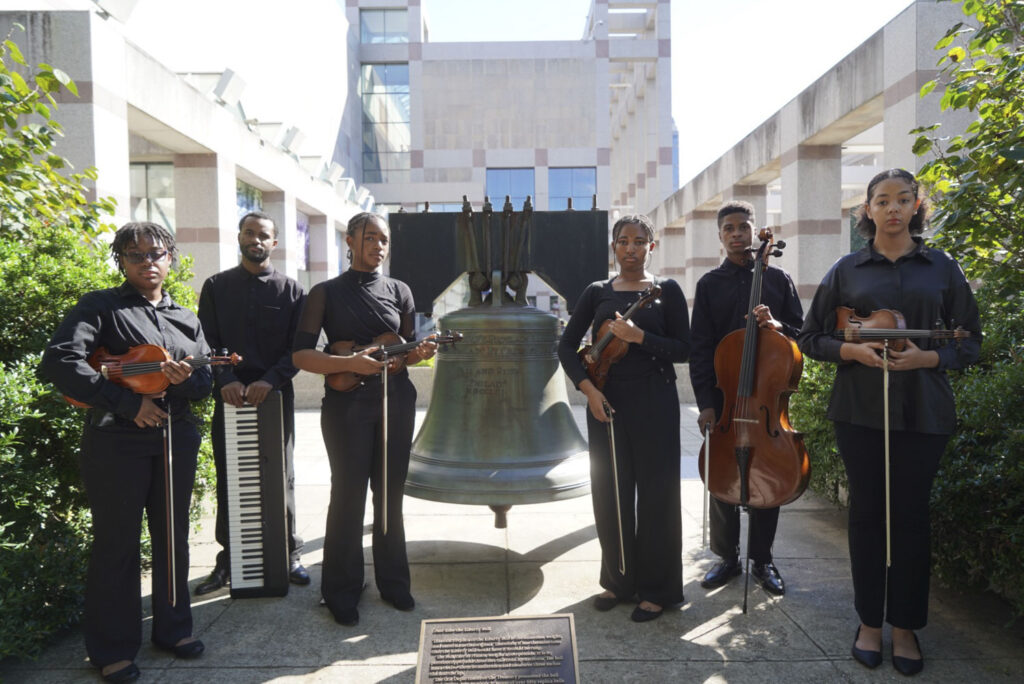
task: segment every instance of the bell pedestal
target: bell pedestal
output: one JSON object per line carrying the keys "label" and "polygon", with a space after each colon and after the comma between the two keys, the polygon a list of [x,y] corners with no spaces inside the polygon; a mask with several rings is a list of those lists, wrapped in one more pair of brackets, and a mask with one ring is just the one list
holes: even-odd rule
{"label": "bell pedestal", "polygon": [[405,491],[409,496],[442,502],[491,506],[497,514],[496,526],[503,526],[503,510],[512,505],[547,502],[586,495],[590,492],[588,444],[575,424],[567,398],[564,376],[557,359],[557,318],[529,306],[509,304],[463,308],[441,318],[440,328],[463,333],[462,342],[440,349],[436,359],[432,397],[422,426],[413,444]]}

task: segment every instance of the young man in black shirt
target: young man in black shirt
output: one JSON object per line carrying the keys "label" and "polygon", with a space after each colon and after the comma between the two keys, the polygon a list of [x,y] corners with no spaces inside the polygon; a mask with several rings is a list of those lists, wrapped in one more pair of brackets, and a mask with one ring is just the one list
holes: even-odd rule
{"label": "young man in black shirt", "polygon": [[[726,253],[725,262],[698,280],[691,321],[691,350],[689,364],[691,380],[699,410],[698,425],[703,433],[707,424],[714,425],[721,415],[724,399],[717,385],[714,363],[715,351],[720,341],[731,332],[745,327],[753,274],[753,260],[750,253],[755,215],[753,206],[747,202],[731,201],[722,206],[718,213],[719,236]],[[760,326],[773,329],[795,338],[803,323],[803,309],[790,276],[782,269],[769,265],[763,276],[761,304],[753,309]],[[739,557],[739,507],[721,502],[712,497],[710,507],[711,548],[721,559],[705,576],[701,584],[706,588],[717,588],[742,573]],[[748,553],[754,564],[753,575],[767,592],[777,595],[785,594],[785,584],[773,561],[772,550],[780,511],[776,509],[750,509],[751,538]]]}
{"label": "young man in black shirt", "polygon": [[310,584],[309,574],[300,563],[302,541],[295,529],[294,473],[293,462],[294,432],[294,392],[291,381],[297,371],[291,361],[291,347],[305,295],[300,283],[273,269],[270,256],[278,243],[276,224],[267,214],[253,212],[243,217],[239,224],[238,240],[242,256],[240,265],[212,276],[205,281],[200,295],[198,315],[208,342],[213,349],[239,353],[244,359],[236,366],[221,366],[215,377],[215,412],[212,425],[212,436],[217,478],[217,511],[215,535],[222,548],[218,554],[214,571],[194,589],[198,596],[214,591],[230,582],[229,534],[227,521],[224,402],[240,408],[243,404],[259,405],[273,389],[282,392],[285,447],[287,520],[290,562],[290,582],[301,585]]}

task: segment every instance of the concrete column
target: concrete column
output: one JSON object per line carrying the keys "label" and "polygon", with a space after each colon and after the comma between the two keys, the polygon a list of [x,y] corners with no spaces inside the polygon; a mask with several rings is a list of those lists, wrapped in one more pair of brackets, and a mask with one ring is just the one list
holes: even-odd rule
{"label": "concrete column", "polygon": [[841,148],[837,145],[820,146],[799,145],[781,154],[782,201],[782,225],[776,237],[786,240],[787,247],[778,265],[791,274],[805,308],[809,303],[828,268],[842,255],[848,252],[848,245],[842,245],[841,170]]}
{"label": "concrete column", "polygon": [[689,213],[686,217],[686,230],[684,239],[686,258],[684,262],[685,270],[685,278],[680,283],[691,305],[696,289],[697,283],[702,276],[719,265],[722,261],[721,244],[718,236],[717,211],[700,210]]}
{"label": "concrete column", "polygon": [[179,155],[174,156],[174,179],[176,226],[176,239],[179,251],[193,255],[195,276],[192,285],[198,292],[205,278],[238,264],[237,225],[238,221],[235,164],[223,156],[211,153]]}
{"label": "concrete column", "polygon": [[264,191],[263,196],[263,211],[271,216],[277,225],[278,245],[273,254],[272,260],[275,268],[291,278],[297,278],[298,250],[304,248],[298,242],[296,205],[294,193],[281,191]]}
{"label": "concrete column", "polygon": [[723,203],[731,201],[744,201],[753,205],[755,212],[755,217],[754,224],[755,228],[767,225],[767,186],[763,185],[733,185],[723,193]]}
{"label": "concrete column", "polygon": [[[130,219],[130,183],[126,89],[125,40],[115,28],[92,11],[58,12],[5,13],[0,16],[0,35],[11,33],[11,37],[19,46],[29,64],[47,63],[66,72],[76,84],[78,97],[64,90],[54,95],[58,105],[53,117],[62,125],[64,136],[57,136],[54,151],[70,161],[77,172],[93,166],[99,175],[95,182],[86,181],[88,199],[111,196],[118,204],[111,221],[120,226]],[[25,31],[10,31],[14,22],[24,25]]]}
{"label": "concrete column", "polygon": [[332,217],[321,215],[310,215],[310,254],[309,269],[311,285],[324,281],[338,274],[338,249],[337,245],[335,223]]}
{"label": "concrete column", "polygon": [[938,106],[943,90],[940,85],[923,99],[919,97],[921,87],[937,75],[936,63],[940,55],[934,48],[935,44],[948,28],[964,19],[960,5],[951,3],[918,1],[884,27],[884,168],[900,167],[915,173],[930,157],[918,157],[911,150],[916,136],[908,132],[915,128],[940,122],[942,135],[951,136],[963,131],[977,116],[968,110],[942,112]]}
{"label": "concrete column", "polygon": [[656,237],[658,241],[657,247],[651,258],[650,270],[658,275],[675,279],[681,286],[686,273],[685,262],[685,237],[687,230],[686,226],[680,225],[667,226],[659,230]]}

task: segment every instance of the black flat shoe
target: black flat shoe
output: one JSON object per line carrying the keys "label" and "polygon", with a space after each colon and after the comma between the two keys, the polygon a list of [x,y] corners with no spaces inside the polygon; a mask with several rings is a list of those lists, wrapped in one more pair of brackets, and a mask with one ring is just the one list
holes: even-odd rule
{"label": "black flat shoe", "polygon": [[882,655],[881,651],[872,651],[863,649],[859,649],[856,645],[858,638],[859,640],[860,625],[858,625],[853,644],[851,650],[851,654],[854,659],[861,664],[870,669],[875,669],[882,663]]}
{"label": "black flat shoe", "polygon": [[761,564],[755,562],[751,571],[751,575],[759,582],[763,589],[769,593],[777,596],[781,596],[785,594],[785,584],[776,566],[771,562]]}
{"label": "black flat shoe", "polygon": [[202,641],[198,639],[193,640],[179,645],[164,645],[154,642],[157,647],[162,650],[173,653],[177,657],[183,659],[194,659],[199,657],[205,652],[205,647]]}
{"label": "black flat shoe", "polygon": [[713,589],[722,586],[735,577],[741,574],[742,570],[738,559],[723,559],[714,565],[706,574],[701,583],[702,588]]}
{"label": "black flat shoe", "polygon": [[394,596],[381,594],[381,599],[390,604],[396,609],[402,611],[412,611],[415,607],[415,599],[407,592],[403,594]]}
{"label": "black flat shoe", "polygon": [[350,608],[342,608],[336,613],[332,613],[336,622],[344,626],[354,626],[358,624],[359,620],[359,615],[358,610],[355,606]]}
{"label": "black flat shoe", "polygon": [[300,563],[294,563],[291,567],[289,574],[289,581],[293,584],[303,586],[311,584],[311,579],[306,569]]}
{"label": "black flat shoe", "polygon": [[230,583],[230,574],[227,568],[215,568],[207,578],[197,585],[194,591],[195,595],[200,596],[217,590]]}
{"label": "black flat shoe", "polygon": [[122,668],[107,674],[101,675],[104,681],[115,683],[129,682],[138,679],[140,675],[140,669],[133,663]]}
{"label": "black flat shoe", "polygon": [[607,612],[614,608],[620,601],[616,595],[608,596],[596,595],[593,600],[593,605],[596,610],[602,612]]}
{"label": "black flat shoe", "polygon": [[[894,653],[892,659],[893,667],[901,674],[905,676],[913,676],[921,672],[924,666],[923,653],[921,658],[915,659],[898,656]],[[920,644],[916,635],[912,633],[919,652],[921,652]],[[881,658],[879,653],[879,663]]]}
{"label": "black flat shoe", "polygon": [[652,611],[645,610],[638,605],[633,611],[631,615],[631,620],[638,623],[652,621],[662,616],[664,610]]}

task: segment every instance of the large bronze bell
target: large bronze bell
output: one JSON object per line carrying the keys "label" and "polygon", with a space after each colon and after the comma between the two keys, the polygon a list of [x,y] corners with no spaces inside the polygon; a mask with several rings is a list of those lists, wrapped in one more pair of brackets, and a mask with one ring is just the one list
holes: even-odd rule
{"label": "large bronze bell", "polygon": [[588,445],[576,425],[568,403],[564,376],[556,355],[558,318],[529,306],[509,303],[462,308],[441,318],[441,328],[460,331],[464,337],[458,344],[439,350],[435,366],[433,391],[427,414],[412,447],[406,493],[414,497],[452,503],[489,505],[496,511],[496,527],[504,527],[504,514],[511,505],[553,501],[589,494]]}

